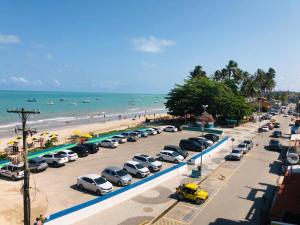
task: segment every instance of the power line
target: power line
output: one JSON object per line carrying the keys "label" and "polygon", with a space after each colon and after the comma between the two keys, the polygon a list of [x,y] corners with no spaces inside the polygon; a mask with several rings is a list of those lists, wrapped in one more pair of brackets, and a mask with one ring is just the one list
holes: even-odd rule
{"label": "power line", "polygon": [[26,139],[28,135],[31,131],[26,129],[26,122],[30,114],[40,114],[40,112],[38,109],[32,110],[26,110],[23,108],[13,108],[11,109],[7,109],[8,114],[9,113],[16,113],[20,116],[22,123],[22,128],[17,128],[16,131],[22,131],[23,141],[23,150],[24,170],[24,176],[23,195],[23,199],[24,221],[24,225],[30,225],[30,201],[29,182],[30,172],[28,163],[27,150],[27,144]]}

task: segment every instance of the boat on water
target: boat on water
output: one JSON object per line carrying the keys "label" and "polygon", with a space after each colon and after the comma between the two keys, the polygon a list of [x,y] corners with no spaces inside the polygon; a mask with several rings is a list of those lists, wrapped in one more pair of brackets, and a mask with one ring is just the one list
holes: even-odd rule
{"label": "boat on water", "polygon": [[92,101],[88,100],[83,100],[82,103],[90,103]]}
{"label": "boat on water", "polygon": [[72,105],[77,106],[77,103],[76,102],[73,102],[69,104]]}
{"label": "boat on water", "polygon": [[152,103],[159,103],[159,101],[155,101]]}
{"label": "boat on water", "polygon": [[48,105],[54,105],[54,102],[47,102]]}
{"label": "boat on water", "polygon": [[37,99],[35,98],[31,99],[28,99],[27,102],[37,102]]}
{"label": "boat on water", "polygon": [[60,98],[59,101],[66,101],[66,98]]}
{"label": "boat on water", "polygon": [[101,98],[97,98],[94,100],[104,100]]}

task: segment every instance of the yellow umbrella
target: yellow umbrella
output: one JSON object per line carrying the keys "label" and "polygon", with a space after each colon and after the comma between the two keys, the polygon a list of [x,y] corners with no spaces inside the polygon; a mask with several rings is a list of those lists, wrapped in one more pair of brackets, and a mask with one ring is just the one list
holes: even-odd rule
{"label": "yellow umbrella", "polygon": [[19,143],[17,141],[13,140],[10,141],[6,144],[10,145],[14,145],[15,143]]}
{"label": "yellow umbrella", "polygon": [[45,136],[49,134],[48,132],[44,132],[39,135],[41,136]]}
{"label": "yellow umbrella", "polygon": [[51,134],[50,137],[58,137],[60,135],[56,134]]}
{"label": "yellow umbrella", "polygon": [[19,140],[23,138],[19,136],[14,139]]}
{"label": "yellow umbrella", "polygon": [[86,138],[91,138],[93,137],[89,134],[84,134],[82,135],[81,136],[81,137]]}
{"label": "yellow umbrella", "polygon": [[72,133],[75,135],[80,135],[81,133],[81,131],[79,130],[74,130]]}

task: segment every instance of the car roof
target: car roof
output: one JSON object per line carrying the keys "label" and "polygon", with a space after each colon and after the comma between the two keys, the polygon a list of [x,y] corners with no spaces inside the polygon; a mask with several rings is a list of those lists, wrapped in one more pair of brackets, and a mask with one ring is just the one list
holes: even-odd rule
{"label": "car roof", "polygon": [[35,157],[30,159],[28,160],[30,160],[38,162],[38,161],[45,160],[39,157]]}
{"label": "car roof", "polygon": [[170,150],[163,150],[160,152],[165,153],[174,153],[174,151]]}
{"label": "car roof", "polygon": [[108,167],[104,170],[108,169],[113,171],[117,171],[122,170],[121,168],[112,166],[113,167]]}
{"label": "car roof", "polygon": [[144,154],[135,154],[135,156],[138,156],[146,158],[150,158],[151,156]]}
{"label": "car roof", "polygon": [[173,145],[165,145],[165,147],[176,148],[180,148],[180,147]]}
{"label": "car roof", "polygon": [[198,189],[199,186],[197,184],[193,183],[187,183],[189,184],[185,184],[184,186],[191,189],[195,190]]}
{"label": "car roof", "polygon": [[136,165],[140,163],[132,160],[128,160],[130,161],[126,161],[126,163]]}
{"label": "car roof", "polygon": [[85,177],[89,178],[94,179],[101,177],[100,175],[96,174],[89,174],[81,176],[81,178]]}

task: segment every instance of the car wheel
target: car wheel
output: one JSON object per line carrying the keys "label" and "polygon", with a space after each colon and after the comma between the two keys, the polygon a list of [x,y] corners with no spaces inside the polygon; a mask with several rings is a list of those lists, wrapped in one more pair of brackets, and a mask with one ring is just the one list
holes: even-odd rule
{"label": "car wheel", "polygon": [[137,173],[137,177],[140,178],[142,178],[142,174],[141,173]]}
{"label": "car wheel", "polygon": [[78,187],[80,190],[84,190],[84,188],[82,184],[79,184]]}
{"label": "car wheel", "polygon": [[149,168],[150,172],[154,172],[154,171],[153,167],[150,166]]}
{"label": "car wheel", "polygon": [[160,159],[158,160],[163,161],[163,158],[161,157],[158,158]]}
{"label": "car wheel", "polygon": [[182,193],[180,193],[177,195],[177,199],[180,201],[181,201],[185,198],[184,197]]}
{"label": "car wheel", "polygon": [[196,199],[196,204],[200,205],[204,203],[204,200],[199,198]]}
{"label": "car wheel", "polygon": [[13,175],[11,178],[12,181],[15,181],[16,179],[17,178]]}
{"label": "car wheel", "polygon": [[117,185],[121,187],[122,186],[123,186],[121,181],[119,181],[118,180]]}
{"label": "car wheel", "polygon": [[176,158],[174,162],[174,163],[178,164],[179,162]]}
{"label": "car wheel", "polygon": [[98,189],[97,188],[96,193],[97,195],[101,195],[101,191]]}
{"label": "car wheel", "polygon": [[55,167],[59,166],[58,165],[58,164],[55,160],[53,163],[54,168]]}

